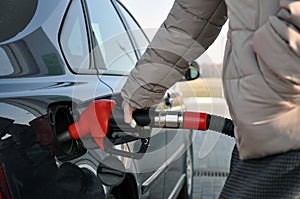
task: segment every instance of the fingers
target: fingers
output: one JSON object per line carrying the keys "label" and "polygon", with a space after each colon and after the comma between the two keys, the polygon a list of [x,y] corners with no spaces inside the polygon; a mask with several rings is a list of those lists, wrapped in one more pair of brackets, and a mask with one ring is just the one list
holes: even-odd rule
{"label": "fingers", "polygon": [[130,123],[130,126],[133,128],[135,128],[137,124],[135,120],[133,118]]}
{"label": "fingers", "polygon": [[124,112],[124,119],[125,123],[132,125],[130,126],[134,126],[133,129],[135,126],[136,124],[132,116],[133,112],[137,109],[131,106],[125,101],[123,101],[122,105]]}
{"label": "fingers", "polygon": [[293,25],[299,29],[300,29],[300,1],[285,0],[281,0],[280,3],[280,7],[283,8],[279,11],[278,16],[282,19],[288,22]]}

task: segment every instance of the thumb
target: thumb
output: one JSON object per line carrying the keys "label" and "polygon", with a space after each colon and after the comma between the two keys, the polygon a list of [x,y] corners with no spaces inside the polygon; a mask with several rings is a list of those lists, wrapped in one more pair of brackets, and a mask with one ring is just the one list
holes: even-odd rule
{"label": "thumb", "polygon": [[124,113],[124,122],[128,124],[131,124],[133,120],[132,113],[133,115],[134,110],[135,110],[137,109],[129,105],[129,103],[125,101],[123,101],[122,105]]}

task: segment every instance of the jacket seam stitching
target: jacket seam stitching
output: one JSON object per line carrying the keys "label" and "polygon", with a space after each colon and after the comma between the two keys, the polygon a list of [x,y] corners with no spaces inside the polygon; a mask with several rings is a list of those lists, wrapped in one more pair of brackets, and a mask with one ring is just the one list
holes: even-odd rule
{"label": "jacket seam stitching", "polygon": [[[178,62],[177,60],[176,63],[174,63],[166,59],[161,55],[157,52],[155,51],[157,50],[153,49],[151,50],[161,59],[165,62],[171,65],[172,66],[176,67],[174,68],[184,69],[187,67],[180,66],[177,64]],[[179,60],[182,58],[177,59]]]}
{"label": "jacket seam stitching", "polygon": [[[150,49],[156,54],[157,58],[158,57],[164,61],[164,62],[168,63],[172,66],[176,66],[174,67],[178,68],[182,70],[186,68],[178,65],[177,66],[178,61],[177,61],[174,63],[166,59],[161,55],[153,48]],[[165,30],[167,30],[166,24],[165,23],[161,24],[164,26]],[[177,59],[180,60],[180,59],[181,58]]]}
{"label": "jacket seam stitching", "polygon": [[[209,18],[210,19],[212,15],[207,19],[199,16],[189,11],[187,7],[185,7],[181,4],[179,2],[175,1],[185,12],[197,18],[198,19],[208,21],[208,23],[209,23],[211,24],[219,27],[223,25],[219,25],[217,24],[209,21]],[[214,10],[213,14],[215,12]]]}
{"label": "jacket seam stitching", "polygon": [[[196,39],[195,43],[197,41],[200,36],[201,36],[203,32],[207,27],[207,26],[209,23],[209,21],[215,13],[217,9],[218,9],[222,2],[222,0],[220,0],[218,5],[216,6],[215,10],[211,13],[210,17],[206,20],[206,23],[204,27],[199,33],[196,38]],[[176,64],[183,58],[179,58],[175,63],[174,65],[178,65]],[[182,54],[184,55],[186,54],[188,50],[187,50]]]}

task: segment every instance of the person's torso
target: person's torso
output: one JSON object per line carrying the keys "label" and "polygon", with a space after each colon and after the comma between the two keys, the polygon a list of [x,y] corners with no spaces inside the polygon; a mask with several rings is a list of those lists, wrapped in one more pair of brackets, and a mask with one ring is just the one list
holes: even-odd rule
{"label": "person's torso", "polygon": [[[280,9],[279,0],[243,0],[239,1],[233,0],[226,0],[228,12],[229,24],[228,38],[224,57],[223,72],[223,81],[225,97],[227,101],[231,116],[235,123],[235,131],[237,143],[240,153],[240,157],[243,159],[262,157],[273,154],[279,153],[300,147],[299,141],[295,137],[291,137],[286,130],[283,130],[277,125],[280,121],[282,115],[289,111],[293,111],[291,105],[282,101],[282,99],[268,84],[265,80],[261,70],[262,70],[259,59],[253,50],[253,37],[256,31],[267,23],[270,16],[275,16]],[[273,56],[280,56],[278,53]],[[265,49],[272,51],[274,49]],[[265,45],[262,42],[261,46]]]}

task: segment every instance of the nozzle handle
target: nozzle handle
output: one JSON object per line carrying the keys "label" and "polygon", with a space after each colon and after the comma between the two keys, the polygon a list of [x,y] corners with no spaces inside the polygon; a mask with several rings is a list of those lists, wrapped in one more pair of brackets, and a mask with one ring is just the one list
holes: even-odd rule
{"label": "nozzle handle", "polygon": [[153,122],[154,115],[154,111],[153,111],[149,109],[136,109],[133,113],[132,115],[134,120],[136,121],[137,125],[142,126],[142,127],[145,126],[150,126]]}
{"label": "nozzle handle", "polygon": [[[154,113],[152,110],[148,109],[137,109],[133,112],[132,116],[138,126],[145,127],[143,126],[148,126],[151,124],[154,117]],[[110,117],[110,124],[113,124],[124,125],[128,126],[128,124],[125,124],[124,121],[124,112],[122,108],[120,107],[115,107],[112,111],[112,113]]]}

